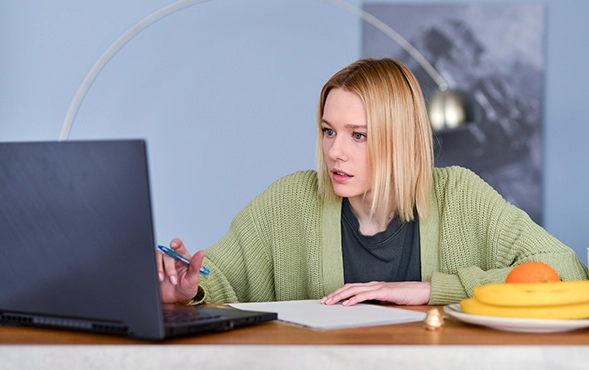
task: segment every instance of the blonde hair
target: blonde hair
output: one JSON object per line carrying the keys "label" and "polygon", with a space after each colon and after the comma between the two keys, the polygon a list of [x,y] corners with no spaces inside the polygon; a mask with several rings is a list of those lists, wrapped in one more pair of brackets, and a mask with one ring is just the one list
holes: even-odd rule
{"label": "blonde hair", "polygon": [[392,210],[404,222],[413,220],[417,214],[420,218],[426,217],[428,212],[428,203],[432,185],[433,153],[432,133],[422,92],[414,75],[403,64],[391,59],[361,59],[338,72],[325,84],[321,92],[318,111],[318,131],[317,154],[319,185],[319,192],[324,196],[336,198],[323,152],[323,133],[321,125],[326,99],[331,89],[341,89],[358,94],[363,102],[366,113],[368,160],[373,173],[371,217],[387,217]]}

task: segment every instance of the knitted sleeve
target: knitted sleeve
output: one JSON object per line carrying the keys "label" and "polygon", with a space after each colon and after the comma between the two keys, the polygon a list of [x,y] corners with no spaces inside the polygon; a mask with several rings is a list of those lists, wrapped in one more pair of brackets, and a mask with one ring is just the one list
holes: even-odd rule
{"label": "knitted sleeve", "polygon": [[204,263],[211,271],[208,277],[201,277],[201,285],[208,303],[220,303],[308,299],[321,297],[323,286],[321,274],[321,228],[320,224],[321,210],[317,196],[316,171],[306,171],[292,174],[279,179],[254,199],[236,215],[227,233],[217,242],[207,249]]}
{"label": "knitted sleeve", "polygon": [[579,259],[574,251],[559,241],[530,219],[525,212],[504,200],[496,191],[473,172],[459,167],[444,168],[435,171],[435,195],[439,209],[439,262],[438,270],[432,274],[432,291],[429,304],[444,304],[456,302],[472,295],[472,290],[475,286],[491,283],[503,282],[513,266],[528,261],[540,261],[551,265],[559,274],[562,280],[587,279],[587,269]]}
{"label": "knitted sleeve", "polygon": [[207,303],[225,303],[250,301],[252,296],[259,296],[261,300],[273,301],[272,270],[271,258],[269,252],[257,231],[251,215],[251,205],[248,204],[235,216],[227,233],[211,247],[207,248],[206,255],[203,265],[207,266],[210,270],[210,275],[201,277],[200,284],[205,293]]}

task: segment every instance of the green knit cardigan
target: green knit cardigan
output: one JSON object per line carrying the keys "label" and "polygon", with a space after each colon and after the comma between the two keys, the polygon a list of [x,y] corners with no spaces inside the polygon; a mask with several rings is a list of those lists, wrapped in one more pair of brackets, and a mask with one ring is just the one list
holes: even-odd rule
{"label": "green knit cardigan", "polygon": [[[191,303],[219,303],[319,299],[344,284],[340,229],[341,199],[330,200],[317,196],[317,172],[305,171],[285,176],[275,182],[253,200],[236,215],[227,233],[216,243],[207,249],[203,265],[210,269],[210,276],[201,277],[199,293]],[[492,188],[474,173],[461,167],[434,168],[433,187],[428,217],[419,219],[422,281],[431,280],[430,305],[454,303],[472,295],[472,289],[479,285],[504,281],[512,266],[528,261],[541,261],[552,265],[563,280],[587,279],[587,270],[574,251],[560,242],[531,220],[525,212],[507,202]]]}

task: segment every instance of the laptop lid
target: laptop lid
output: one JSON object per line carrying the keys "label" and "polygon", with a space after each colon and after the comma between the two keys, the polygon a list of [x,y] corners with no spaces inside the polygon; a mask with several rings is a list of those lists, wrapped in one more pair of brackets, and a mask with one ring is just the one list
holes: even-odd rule
{"label": "laptop lid", "polygon": [[[161,339],[166,336],[155,263],[155,244],[152,217],[146,145],[143,140],[113,140],[105,141],[33,142],[0,143],[0,322],[66,328],[125,335],[145,339]],[[187,330],[176,328],[172,332],[179,334],[209,330],[229,329],[239,325],[274,319],[266,315],[262,318],[255,316],[234,322],[232,318],[220,317]]]}

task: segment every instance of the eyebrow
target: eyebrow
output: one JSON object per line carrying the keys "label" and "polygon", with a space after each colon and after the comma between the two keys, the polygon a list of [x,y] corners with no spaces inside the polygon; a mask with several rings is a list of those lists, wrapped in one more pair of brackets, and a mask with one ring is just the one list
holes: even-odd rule
{"label": "eyebrow", "polygon": [[[368,127],[365,125],[360,125],[346,124],[345,123],[344,128],[349,129],[353,129],[351,130],[358,129],[365,129]],[[328,120],[323,119],[322,118],[321,123],[324,123],[330,126],[334,126],[327,121]]]}

